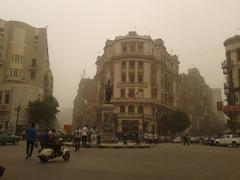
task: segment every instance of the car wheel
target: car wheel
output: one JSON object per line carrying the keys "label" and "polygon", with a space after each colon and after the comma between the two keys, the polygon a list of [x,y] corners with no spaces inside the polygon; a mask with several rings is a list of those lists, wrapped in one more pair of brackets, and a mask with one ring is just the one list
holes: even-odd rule
{"label": "car wheel", "polygon": [[220,143],[219,142],[215,142],[216,146],[220,146]]}
{"label": "car wheel", "polygon": [[2,143],[0,144],[5,145],[7,143]]}
{"label": "car wheel", "polygon": [[236,148],[237,146],[237,144],[234,140],[232,143],[232,147]]}

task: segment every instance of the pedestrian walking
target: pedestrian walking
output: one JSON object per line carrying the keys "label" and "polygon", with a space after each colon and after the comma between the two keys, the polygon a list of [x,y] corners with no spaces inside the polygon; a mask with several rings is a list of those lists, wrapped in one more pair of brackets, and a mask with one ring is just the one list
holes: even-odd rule
{"label": "pedestrian walking", "polygon": [[187,134],[185,134],[183,138],[183,144],[185,147],[185,144],[189,145],[189,138]]}
{"label": "pedestrian walking", "polygon": [[153,134],[149,132],[148,135],[148,143],[151,144],[153,143]]}
{"label": "pedestrian walking", "polygon": [[36,124],[32,123],[30,128],[27,129],[26,134],[26,141],[27,139],[26,148],[26,159],[31,158],[34,146],[34,143],[36,139],[36,132],[35,125]]}
{"label": "pedestrian walking", "polygon": [[148,144],[148,133],[146,131],[143,136],[145,143]]}
{"label": "pedestrian walking", "polygon": [[154,144],[157,145],[158,145],[158,141],[159,143],[158,138],[158,133],[156,131],[153,136],[154,140]]}
{"label": "pedestrian walking", "polygon": [[91,139],[92,145],[96,145],[97,143],[97,128],[94,126],[91,132]]}
{"label": "pedestrian walking", "polygon": [[77,129],[76,129],[74,134],[75,144],[75,152],[78,151],[79,153],[80,147],[80,146],[82,134],[81,130],[80,130],[78,126]]}
{"label": "pedestrian walking", "polygon": [[82,129],[82,144],[84,145],[88,144],[87,143],[88,129],[87,126],[84,126]]}

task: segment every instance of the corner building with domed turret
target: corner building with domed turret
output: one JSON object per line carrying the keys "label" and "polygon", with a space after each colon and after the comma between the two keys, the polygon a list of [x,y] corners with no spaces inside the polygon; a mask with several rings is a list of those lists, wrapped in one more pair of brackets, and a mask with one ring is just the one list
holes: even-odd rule
{"label": "corner building with domed turret", "polygon": [[157,120],[163,112],[176,109],[178,103],[177,94],[177,82],[179,70],[178,56],[169,54],[162,39],[153,39],[149,36],[143,35],[138,35],[135,31],[131,31],[125,36],[118,36],[113,40],[107,40],[104,49],[103,55],[98,57],[96,62],[97,68],[97,72],[95,78],[97,86],[97,105],[103,105],[105,102],[105,88],[109,81],[112,86],[112,95],[111,102],[114,106],[114,110],[118,132],[124,132],[128,133],[137,132],[154,132],[159,129],[159,124]]}

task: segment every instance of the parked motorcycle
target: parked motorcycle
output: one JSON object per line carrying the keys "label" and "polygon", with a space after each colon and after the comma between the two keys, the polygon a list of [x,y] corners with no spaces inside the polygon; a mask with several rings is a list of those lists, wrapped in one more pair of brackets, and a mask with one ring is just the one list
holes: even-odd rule
{"label": "parked motorcycle", "polygon": [[43,148],[39,153],[38,157],[39,157],[41,162],[44,163],[48,162],[48,160],[53,159],[58,157],[62,157],[64,161],[68,161],[70,158],[70,150],[64,147],[64,143],[63,145],[62,140],[60,137],[61,145],[61,150],[59,152],[55,152],[53,148],[47,147]]}

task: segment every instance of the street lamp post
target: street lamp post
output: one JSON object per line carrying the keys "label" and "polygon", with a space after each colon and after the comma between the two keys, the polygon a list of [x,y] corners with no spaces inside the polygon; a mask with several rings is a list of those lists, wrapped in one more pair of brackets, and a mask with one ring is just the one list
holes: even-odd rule
{"label": "street lamp post", "polygon": [[17,111],[17,115],[15,129],[15,135],[17,135],[18,131],[18,127],[19,115],[21,108],[21,107],[19,104],[17,108],[14,109]]}

